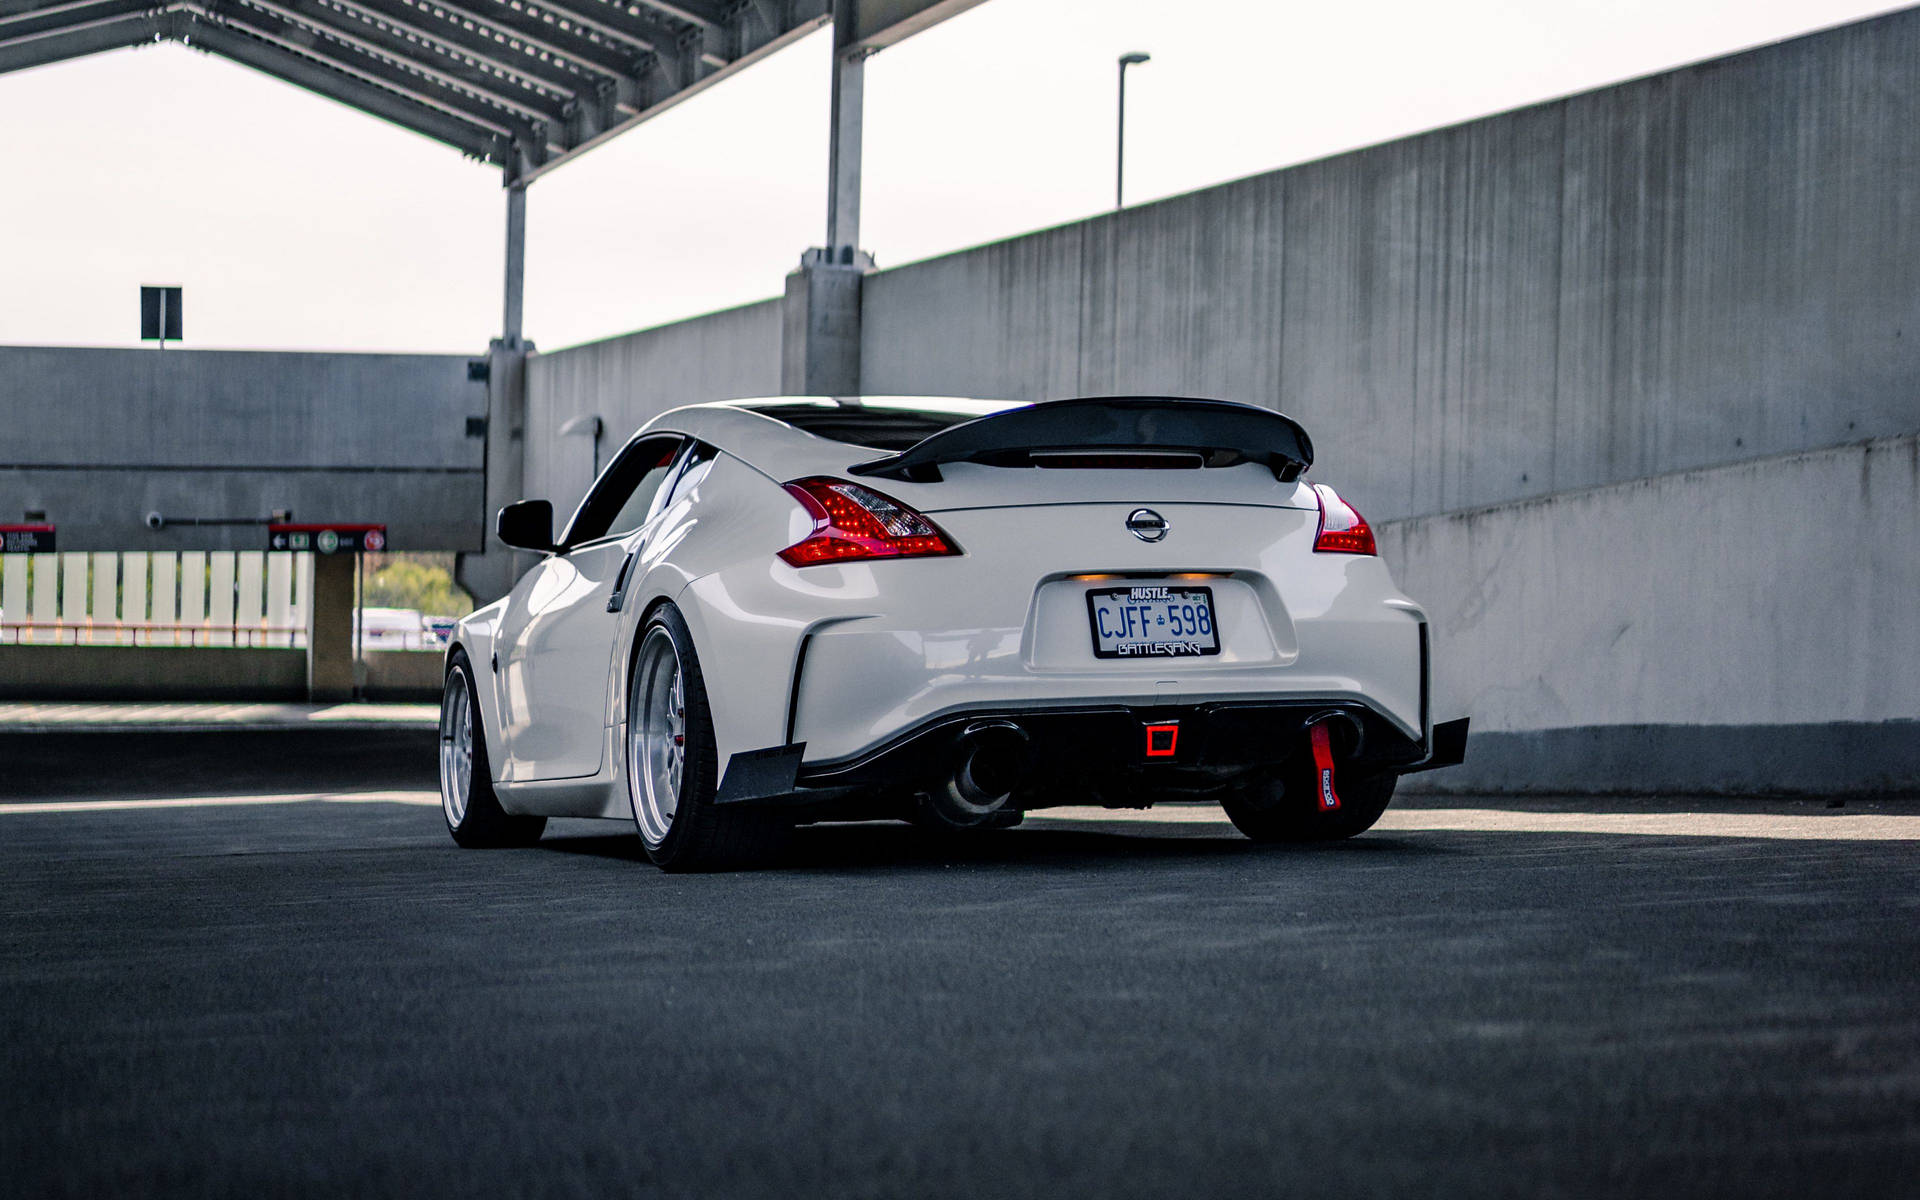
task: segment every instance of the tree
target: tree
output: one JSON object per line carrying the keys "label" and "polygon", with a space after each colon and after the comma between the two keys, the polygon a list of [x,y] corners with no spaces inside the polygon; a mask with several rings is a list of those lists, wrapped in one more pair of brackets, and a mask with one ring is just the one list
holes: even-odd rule
{"label": "tree", "polygon": [[366,606],[412,609],[431,616],[464,616],[475,608],[471,598],[455,584],[450,570],[421,556],[395,554],[386,556],[384,562],[366,578],[363,601]]}

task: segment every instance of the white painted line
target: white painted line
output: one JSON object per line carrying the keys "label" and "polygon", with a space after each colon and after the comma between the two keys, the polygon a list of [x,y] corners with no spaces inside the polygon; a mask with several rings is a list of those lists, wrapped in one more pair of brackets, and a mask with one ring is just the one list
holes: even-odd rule
{"label": "white painted line", "polygon": [[350,703],[319,709],[309,714],[308,720],[315,723],[333,723],[344,722],[374,724],[405,723],[438,725],[439,706],[435,704],[384,704]]}
{"label": "white painted line", "polygon": [[440,798],[436,791],[409,791],[326,793],[55,802],[0,803],[0,815],[16,815],[279,805],[320,802],[327,803],[387,803],[422,806],[439,806]]}
{"label": "white painted line", "polygon": [[1818,815],[1746,813],[1601,813],[1525,812],[1479,809],[1412,809],[1396,812],[1390,808],[1376,828],[1397,831],[1443,831],[1598,834],[1836,841],[1920,841],[1920,815],[1845,812],[1840,810]]}
{"label": "white painted line", "polygon": [[[1483,832],[1584,834],[1826,841],[1920,841],[1920,815],[1836,812],[1820,815],[1729,813],[1604,813],[1528,812],[1486,809],[1390,809],[1374,828],[1383,832]],[[437,792],[425,790],[382,791],[0,804],[0,816],[281,805],[307,803],[386,803],[434,808],[441,802]],[[1029,812],[1028,820],[1087,822],[1141,826],[1170,825],[1217,827],[1223,835],[1238,836],[1220,810],[1209,806],[1176,806],[1143,811],[1074,806]]]}
{"label": "white painted line", "polygon": [[1182,805],[1144,810],[1113,810],[1089,806],[1069,806],[1032,811],[1027,814],[1027,820],[1038,819],[1165,824],[1218,824],[1231,829],[1231,825],[1221,809],[1210,805],[1202,806]]}
{"label": "white painted line", "polygon": [[[1530,812],[1488,809],[1389,809],[1374,829],[1385,832],[1473,832],[1548,833],[1839,841],[1920,841],[1920,815],[1836,811],[1817,815],[1695,812],[1683,813],[1618,813]],[[1076,807],[1040,810],[1027,814],[1029,819],[1135,824],[1212,825],[1226,832],[1232,829],[1223,812],[1210,806],[1180,806],[1142,811]]]}

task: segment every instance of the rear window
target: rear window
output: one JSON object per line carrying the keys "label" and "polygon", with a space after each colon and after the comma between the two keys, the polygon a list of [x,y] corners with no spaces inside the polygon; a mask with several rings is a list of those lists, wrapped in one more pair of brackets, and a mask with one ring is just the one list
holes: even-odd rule
{"label": "rear window", "polygon": [[888,406],[860,407],[800,402],[750,406],[750,411],[779,420],[811,434],[834,441],[885,451],[903,451],[932,435],[983,414]]}

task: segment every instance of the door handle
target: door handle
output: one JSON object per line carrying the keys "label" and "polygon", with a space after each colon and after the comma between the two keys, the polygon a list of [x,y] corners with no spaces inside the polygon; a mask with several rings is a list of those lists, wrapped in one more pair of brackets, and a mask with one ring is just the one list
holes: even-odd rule
{"label": "door handle", "polygon": [[627,555],[616,577],[615,585],[606,605],[606,612],[617,613],[623,609],[626,592],[639,552],[638,547]]}

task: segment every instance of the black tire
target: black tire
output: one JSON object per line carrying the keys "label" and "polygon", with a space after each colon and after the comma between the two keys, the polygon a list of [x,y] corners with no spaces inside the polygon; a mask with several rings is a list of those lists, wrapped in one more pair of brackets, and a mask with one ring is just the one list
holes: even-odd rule
{"label": "black tire", "polygon": [[1310,758],[1302,754],[1276,776],[1253,782],[1229,794],[1222,803],[1229,820],[1245,835],[1256,842],[1277,843],[1321,842],[1348,839],[1365,832],[1377,822],[1392,799],[1397,777],[1391,774],[1336,773],[1335,787],[1342,806],[1330,813],[1319,808],[1315,772]]}
{"label": "black tire", "polygon": [[[634,660],[628,674],[627,726],[624,744],[628,799],[644,848],[653,863],[668,872],[699,872],[738,869],[767,863],[783,849],[791,833],[792,821],[760,808],[714,805],[719,769],[711,710],[698,657],[685,619],[670,602],[653,610],[635,642]],[[641,706],[647,702],[649,641],[657,632],[672,645],[681,688],[683,750],[673,811],[665,814],[647,798],[640,750]]]}
{"label": "black tire", "polygon": [[[444,688],[440,726],[440,773],[443,817],[454,842],[465,848],[523,847],[536,843],[544,832],[546,817],[509,814],[502,808],[491,782],[490,764],[471,663],[464,649],[453,651]],[[461,785],[457,769],[462,714],[456,706],[464,705],[471,754],[466,775],[464,804],[457,793]]]}

